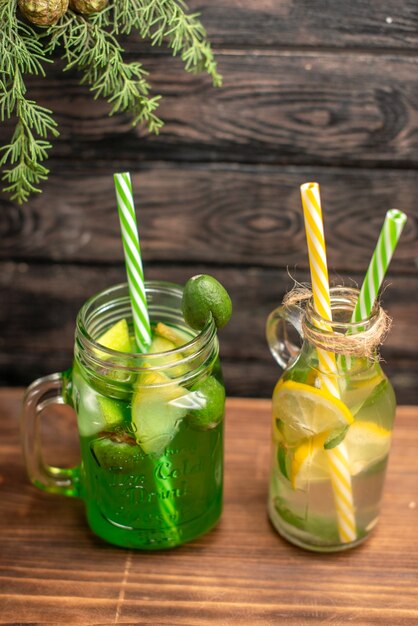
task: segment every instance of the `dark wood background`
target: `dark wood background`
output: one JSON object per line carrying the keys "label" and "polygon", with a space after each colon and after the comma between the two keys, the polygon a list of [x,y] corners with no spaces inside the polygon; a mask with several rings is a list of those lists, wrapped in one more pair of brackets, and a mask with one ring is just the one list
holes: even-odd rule
{"label": "dark wood background", "polygon": [[[48,80],[31,80],[29,94],[56,113],[61,133],[49,160],[52,174],[42,194],[20,208],[3,196],[0,200],[0,285],[1,295],[0,383],[24,385],[37,376],[67,367],[71,359],[74,318],[80,305],[90,293],[124,278],[123,261],[114,197],[112,172],[131,170],[142,233],[142,247],[147,277],[181,281],[200,271],[214,274],[231,290],[235,311],[232,323],[220,335],[228,392],[232,395],[269,396],[280,371],[271,358],[264,339],[264,320],[292,284],[286,269],[299,281],[309,278],[299,192],[299,184],[312,179],[321,182],[330,272],[334,282],[361,282],[387,208],[398,207],[408,212],[409,221],[389,274],[383,300],[395,323],[383,353],[401,403],[418,403],[418,258],[417,241],[418,195],[418,6],[416,1],[320,0],[192,0],[189,7],[200,11],[215,49],[225,87],[213,90],[207,77],[185,74],[180,61],[133,38],[126,43],[128,58],[140,58],[150,71],[154,90],[164,96],[159,112],[167,124],[158,138],[131,127],[127,116],[108,118],[108,105],[94,101],[75,75],[61,75],[59,62],[48,70]],[[6,123],[0,130],[0,142],[6,142],[11,128]]]}

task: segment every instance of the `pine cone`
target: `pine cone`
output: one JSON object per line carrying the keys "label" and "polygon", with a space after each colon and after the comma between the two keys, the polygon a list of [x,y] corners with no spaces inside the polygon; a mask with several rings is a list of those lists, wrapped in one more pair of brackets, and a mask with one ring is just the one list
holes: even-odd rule
{"label": "pine cone", "polygon": [[81,14],[86,15],[99,12],[107,6],[109,0],[70,0],[69,3],[71,9]]}
{"label": "pine cone", "polygon": [[54,24],[68,9],[68,0],[18,0],[18,5],[21,12],[25,18],[33,24],[46,26]]}

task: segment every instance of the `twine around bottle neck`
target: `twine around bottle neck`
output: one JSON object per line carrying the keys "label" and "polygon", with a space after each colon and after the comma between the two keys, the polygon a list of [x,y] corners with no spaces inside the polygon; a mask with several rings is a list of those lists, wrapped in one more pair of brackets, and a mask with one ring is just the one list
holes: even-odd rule
{"label": "twine around bottle neck", "polygon": [[[384,341],[389,331],[392,320],[380,305],[376,301],[370,316],[366,319],[359,322],[341,321],[328,321],[323,318],[315,311],[311,289],[304,285],[298,285],[285,295],[283,306],[287,308],[299,307],[302,318],[301,327],[304,339],[316,347],[333,353],[356,357],[378,358],[378,348]],[[330,290],[331,294],[331,308],[335,307],[336,301],[340,304],[344,302],[347,312],[354,310],[358,295],[358,290],[344,287],[335,287]]]}

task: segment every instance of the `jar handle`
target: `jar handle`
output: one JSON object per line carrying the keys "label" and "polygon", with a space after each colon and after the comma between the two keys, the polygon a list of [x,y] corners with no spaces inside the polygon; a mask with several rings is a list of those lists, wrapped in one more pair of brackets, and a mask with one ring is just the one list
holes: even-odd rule
{"label": "jar handle", "polygon": [[271,352],[274,358],[284,370],[291,360],[296,358],[300,351],[300,347],[293,343],[289,338],[288,325],[291,325],[297,332],[302,340],[303,339],[302,324],[302,320],[304,313],[304,308],[294,306],[281,306],[272,311],[269,316],[266,323],[266,337]]}
{"label": "jar handle", "polygon": [[44,462],[41,448],[40,421],[43,410],[52,404],[69,404],[64,397],[66,382],[64,375],[60,372],[38,379],[31,384],[26,391],[23,402],[23,409],[21,425],[23,448],[27,471],[31,482],[39,488],[47,492],[70,496],[79,496],[79,479],[80,471],[79,466],[71,468],[62,468],[51,466]]}

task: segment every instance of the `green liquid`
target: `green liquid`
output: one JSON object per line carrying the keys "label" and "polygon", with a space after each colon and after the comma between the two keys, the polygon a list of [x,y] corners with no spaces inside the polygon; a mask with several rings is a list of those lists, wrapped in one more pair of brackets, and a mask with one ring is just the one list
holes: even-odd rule
{"label": "green liquid", "polygon": [[116,464],[112,467],[102,467],[94,451],[100,437],[81,437],[82,463],[82,480],[89,524],[94,532],[107,541],[122,546],[146,549],[155,549],[171,547],[188,541],[208,531],[219,519],[222,506],[222,475],[223,471],[222,424],[208,431],[197,431],[183,423],[162,456],[154,458],[141,452],[139,446],[133,467],[127,468]]}
{"label": "green liquid", "polygon": [[[215,525],[221,515],[223,474],[223,420],[224,390],[217,358],[200,376],[198,382],[188,382],[181,386],[168,378],[163,386],[148,387],[143,392],[137,381],[130,381],[115,392],[115,382],[105,378],[90,380],[82,367],[78,363],[73,367],[72,390],[73,403],[77,413],[81,447],[81,465],[80,492],[85,502],[88,522],[93,532],[108,542],[121,546],[149,550],[174,547],[205,533]],[[218,394],[216,403],[206,394],[213,393],[213,387]],[[179,387],[182,395],[178,398]]]}

